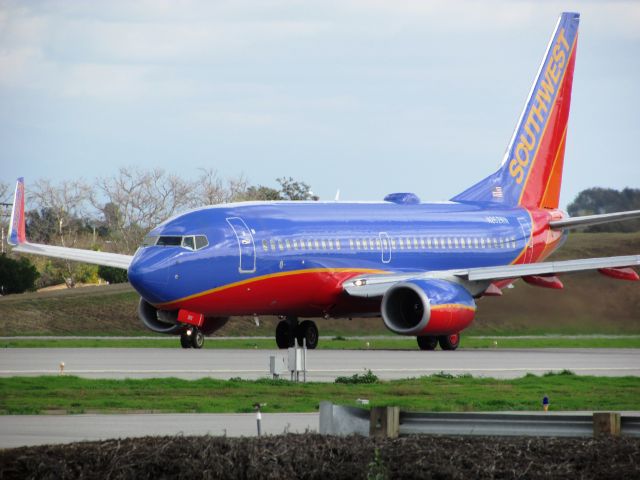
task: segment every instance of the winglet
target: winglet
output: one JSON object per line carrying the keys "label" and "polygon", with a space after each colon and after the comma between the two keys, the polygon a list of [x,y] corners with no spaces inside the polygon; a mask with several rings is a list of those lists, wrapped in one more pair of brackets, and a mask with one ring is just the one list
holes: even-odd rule
{"label": "winglet", "polygon": [[14,246],[21,244],[26,243],[25,212],[25,197],[24,178],[20,177],[17,181],[14,198],[12,213],[10,223],[8,239],[8,243]]}

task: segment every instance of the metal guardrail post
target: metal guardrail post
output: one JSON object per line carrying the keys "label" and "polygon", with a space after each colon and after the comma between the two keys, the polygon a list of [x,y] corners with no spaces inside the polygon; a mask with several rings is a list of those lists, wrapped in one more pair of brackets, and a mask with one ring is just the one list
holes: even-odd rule
{"label": "metal guardrail post", "polygon": [[370,414],[370,422],[369,435],[370,437],[391,438],[397,438],[399,434],[399,422],[400,412],[399,407],[372,407]]}
{"label": "metal guardrail post", "polygon": [[619,413],[611,412],[593,412],[593,437],[614,436],[619,436],[621,432],[621,416]]}

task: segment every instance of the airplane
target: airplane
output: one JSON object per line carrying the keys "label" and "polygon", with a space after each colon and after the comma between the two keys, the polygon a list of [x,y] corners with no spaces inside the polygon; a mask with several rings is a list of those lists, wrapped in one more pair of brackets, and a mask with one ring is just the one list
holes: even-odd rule
{"label": "airplane", "polygon": [[473,322],[479,297],[502,294],[502,289],[519,279],[535,286],[558,289],[564,287],[557,275],[593,269],[611,278],[637,281],[639,277],[632,267],[640,265],[640,255],[544,262],[552,252],[561,246],[572,228],[640,217],[640,210],[569,218],[559,207],[559,201],[579,23],[579,13],[561,13],[501,164],[497,171],[445,202],[423,204],[414,193],[391,193],[381,202],[303,201],[244,202],[206,206],[170,218],[149,232],[134,256],[29,243],[25,236],[24,179],[18,179],[9,234],[15,252],[48,256],[127,269],[130,283],[140,295],[138,314],[144,325],[154,332],[179,335],[182,348],[202,348],[205,336],[222,327],[230,317],[245,315],[280,315],[275,335],[278,348],[287,348],[297,343],[313,350],[318,345],[318,328],[312,318],[342,318],[381,316],[387,328],[400,335],[415,336],[420,350],[455,350],[460,344],[460,333]]}

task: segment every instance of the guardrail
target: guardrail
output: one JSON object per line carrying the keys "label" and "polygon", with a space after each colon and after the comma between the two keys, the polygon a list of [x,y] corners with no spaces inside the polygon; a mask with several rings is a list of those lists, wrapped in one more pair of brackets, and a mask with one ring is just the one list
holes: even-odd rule
{"label": "guardrail", "polygon": [[398,407],[375,407],[369,410],[354,407],[335,405],[329,402],[321,402],[319,430],[321,434],[343,435],[356,434],[367,436],[393,437],[416,434],[451,435],[524,436],[565,436],[576,437],[610,435],[622,435],[640,437],[640,416],[610,412],[576,413],[447,413],[427,413],[401,412]]}

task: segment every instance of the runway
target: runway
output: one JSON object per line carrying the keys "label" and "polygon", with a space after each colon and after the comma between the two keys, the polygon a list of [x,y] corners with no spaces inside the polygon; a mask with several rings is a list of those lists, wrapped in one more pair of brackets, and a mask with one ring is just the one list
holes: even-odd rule
{"label": "runway", "polygon": [[[419,351],[316,350],[307,352],[308,381],[333,381],[337,376],[352,375],[370,369],[382,379],[393,379],[428,375],[439,372],[498,378],[516,378],[528,373],[541,374],[551,371],[570,370],[579,375],[624,376],[640,376],[640,349],[523,349],[471,350],[425,352]],[[10,348],[0,350],[0,376],[59,375],[59,364],[64,361],[64,374],[91,378],[132,378],[175,377],[189,379],[208,377],[224,379],[235,377],[254,379],[269,376],[269,356],[274,355],[286,355],[286,351],[271,350],[196,350],[140,348]]]}

